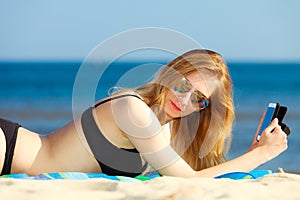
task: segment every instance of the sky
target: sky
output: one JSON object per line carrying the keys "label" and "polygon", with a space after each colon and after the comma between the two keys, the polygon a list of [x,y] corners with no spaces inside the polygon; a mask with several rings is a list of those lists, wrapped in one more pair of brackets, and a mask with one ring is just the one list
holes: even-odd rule
{"label": "sky", "polygon": [[202,47],[214,50],[222,54],[227,60],[236,61],[275,61],[300,62],[300,0],[249,0],[245,1],[235,0],[212,1],[190,0],[183,1],[171,0],[109,0],[105,1],[97,0],[76,1],[72,0],[0,0],[0,61],[22,61],[27,60],[34,61],[38,60],[57,61],[61,60],[68,61],[72,60],[81,61],[100,43],[117,34],[133,29],[147,27],[159,27],[177,31],[190,37],[199,43]]}

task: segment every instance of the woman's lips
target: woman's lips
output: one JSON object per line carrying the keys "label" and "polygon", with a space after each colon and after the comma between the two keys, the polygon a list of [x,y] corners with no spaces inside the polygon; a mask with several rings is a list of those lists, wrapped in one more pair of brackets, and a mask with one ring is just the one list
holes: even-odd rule
{"label": "woman's lips", "polygon": [[182,111],[181,110],[175,103],[171,101],[171,104],[174,109],[178,111]]}

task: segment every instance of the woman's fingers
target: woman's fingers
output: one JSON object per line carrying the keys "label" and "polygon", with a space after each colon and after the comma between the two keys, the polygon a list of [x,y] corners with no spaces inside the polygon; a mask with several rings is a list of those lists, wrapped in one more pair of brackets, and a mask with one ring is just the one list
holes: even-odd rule
{"label": "woman's fingers", "polygon": [[281,153],[287,149],[287,137],[286,135],[282,130],[280,125],[278,125],[278,119],[274,119],[270,124],[264,131],[261,138],[260,137],[259,146],[262,147],[264,149],[265,155],[268,159],[271,159],[277,156]]}
{"label": "woman's fingers", "polygon": [[280,129],[280,126],[278,124],[278,119],[276,118],[274,119],[273,119],[269,126],[265,129],[266,134],[267,133],[271,133],[274,129],[279,127]]}

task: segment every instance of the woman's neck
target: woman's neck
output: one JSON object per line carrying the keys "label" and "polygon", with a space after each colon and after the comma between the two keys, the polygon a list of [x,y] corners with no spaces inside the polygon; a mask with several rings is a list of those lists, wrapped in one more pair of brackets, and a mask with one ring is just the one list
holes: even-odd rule
{"label": "woman's neck", "polygon": [[164,125],[170,122],[170,120],[171,122],[173,118],[169,116],[162,110],[160,112],[156,112],[152,109],[155,114],[157,117],[161,125]]}
{"label": "woman's neck", "polygon": [[[159,105],[152,105],[150,108],[156,116],[157,117],[159,121],[162,126],[168,123],[173,119],[172,117],[167,115],[164,111],[165,110],[161,109]],[[150,104],[150,100],[146,99],[148,98],[143,98],[144,102],[148,105]]]}

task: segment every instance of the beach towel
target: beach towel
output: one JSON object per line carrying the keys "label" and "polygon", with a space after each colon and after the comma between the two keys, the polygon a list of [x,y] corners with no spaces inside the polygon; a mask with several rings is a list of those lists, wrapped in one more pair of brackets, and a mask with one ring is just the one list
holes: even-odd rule
{"label": "beach towel", "polygon": [[101,178],[118,181],[131,182],[136,182],[149,180],[154,178],[160,176],[159,174],[154,174],[146,176],[140,176],[142,175],[132,178],[133,177],[121,176],[112,176],[101,173],[92,173],[72,172],[56,172],[54,173],[43,173],[37,176],[30,176],[27,174],[12,174],[0,176],[0,178],[9,178],[20,179],[41,180],[54,180],[58,179],[75,180],[83,180],[95,178]]}
{"label": "beach towel", "polygon": [[[83,180],[95,178],[100,178],[117,181],[130,182],[137,182],[150,180],[160,176],[158,173],[156,173],[144,176],[141,175],[133,178],[132,177],[120,176],[111,176],[101,173],[93,173],[71,172],[57,172],[55,173],[43,173],[37,176],[30,176],[26,174],[12,174],[0,176],[0,178],[11,178],[18,179],[41,180],[54,180],[58,179],[75,180]],[[228,173],[215,177],[217,179],[223,178],[227,178],[235,180],[248,179],[255,179],[260,178],[268,174],[271,174],[276,172],[272,170],[254,170],[248,173],[244,172],[234,172]]]}

